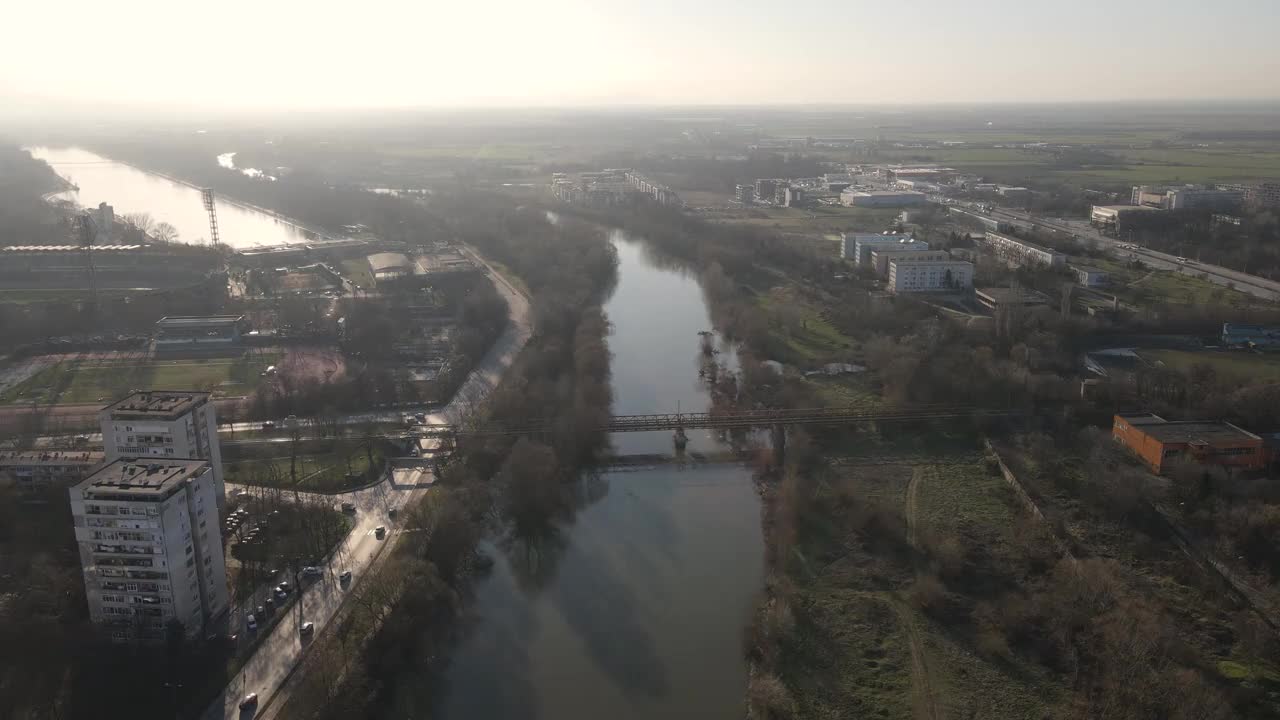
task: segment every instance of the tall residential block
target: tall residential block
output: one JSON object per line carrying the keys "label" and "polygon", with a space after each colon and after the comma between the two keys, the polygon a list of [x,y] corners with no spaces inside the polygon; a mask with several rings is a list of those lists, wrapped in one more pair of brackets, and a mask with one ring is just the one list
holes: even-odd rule
{"label": "tall residential block", "polygon": [[104,408],[99,416],[107,462],[119,459],[195,459],[207,461],[211,467],[219,514],[223,514],[225,499],[224,477],[214,407],[208,392],[188,391],[144,391],[134,393]]}
{"label": "tall residential block", "polygon": [[147,459],[143,460],[116,460],[98,470],[69,490],[73,521],[92,622],[118,641],[156,642],[164,639],[173,620],[179,622],[188,637],[202,637],[210,620],[228,609],[228,591],[216,502],[217,486],[209,463],[200,460]]}

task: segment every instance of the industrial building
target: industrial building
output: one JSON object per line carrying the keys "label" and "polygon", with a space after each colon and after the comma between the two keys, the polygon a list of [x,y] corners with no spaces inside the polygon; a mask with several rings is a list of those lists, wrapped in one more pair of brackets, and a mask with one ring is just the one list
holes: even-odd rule
{"label": "industrial building", "polygon": [[892,247],[905,246],[915,250],[929,250],[928,242],[914,240],[911,236],[903,234],[874,234],[842,233],[842,258],[854,260],[857,265],[866,266],[871,263],[871,254],[874,250]]}
{"label": "industrial building", "polygon": [[371,275],[376,283],[399,279],[414,273],[414,264],[407,256],[401,253],[377,253],[367,257]]}
{"label": "industrial building", "polygon": [[211,466],[219,511],[223,509],[225,498],[223,469],[214,406],[207,392],[185,391],[145,391],[134,393],[104,408],[99,414],[106,460],[110,462],[119,459],[192,459],[205,461]]}
{"label": "industrial building", "polygon": [[912,191],[865,191],[846,188],[840,195],[841,204],[850,207],[903,207],[921,205],[925,203],[927,198],[924,193]]}
{"label": "industrial building", "polygon": [[1144,186],[1132,187],[1131,199],[1132,205],[1169,210],[1198,209],[1221,210],[1231,210],[1240,206],[1244,199],[1245,194],[1241,189],[1213,188],[1197,185],[1171,186]]}
{"label": "industrial building", "polygon": [[995,255],[1012,267],[1032,267],[1036,266],[1059,267],[1065,265],[1066,257],[1063,253],[1002,233],[987,231],[985,235],[985,243]]}
{"label": "industrial building", "polygon": [[203,638],[208,623],[228,609],[228,592],[217,505],[220,487],[208,462],[197,460],[154,459],[132,460],[119,459],[109,463],[69,490],[71,510],[91,620],[115,641],[163,642],[171,622],[178,621],[189,637]]}
{"label": "industrial building", "polygon": [[918,247],[921,243],[909,243],[909,244],[878,248],[871,251],[870,264],[878,277],[887,277],[890,263],[896,261],[908,262],[927,261],[945,261],[951,259],[950,253],[943,250],[929,250]]}
{"label": "industrial building", "polygon": [[972,287],[973,266],[970,262],[950,260],[930,261],[904,261],[894,260],[889,263],[889,271],[886,289],[893,293],[942,292],[962,290]]}
{"label": "industrial building", "polygon": [[158,354],[173,353],[192,353],[221,352],[237,348],[241,345],[244,315],[221,315],[217,316],[166,316],[155,322],[155,349]]}
{"label": "industrial building", "polygon": [[54,487],[69,487],[81,481],[104,461],[104,453],[90,450],[0,450],[0,478],[10,480],[20,492],[32,492]]}
{"label": "industrial building", "polygon": [[1109,282],[1109,274],[1107,271],[1091,266],[1072,263],[1068,267],[1076,278],[1077,283],[1084,287],[1090,288],[1106,286]]}
{"label": "industrial building", "polygon": [[102,244],[89,247],[81,245],[16,245],[0,246],[0,288],[61,289],[89,288],[92,284],[101,289],[164,289],[190,286],[203,281],[209,274],[218,270],[219,262],[217,256],[202,249],[184,245],[144,244]]}
{"label": "industrial building", "polygon": [[1023,187],[1005,186],[1002,185],[997,187],[997,193],[1015,205],[1024,206],[1031,200],[1032,192],[1027,188]]}
{"label": "industrial building", "polygon": [[1180,463],[1193,463],[1247,471],[1264,469],[1269,461],[1263,438],[1227,422],[1187,421],[1168,421],[1154,414],[1115,415],[1113,421],[1113,438],[1124,445],[1154,472],[1161,473]]}

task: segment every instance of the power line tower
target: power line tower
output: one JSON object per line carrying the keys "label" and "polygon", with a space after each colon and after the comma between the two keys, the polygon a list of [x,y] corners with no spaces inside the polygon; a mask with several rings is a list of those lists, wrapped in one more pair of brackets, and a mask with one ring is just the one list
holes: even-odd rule
{"label": "power line tower", "polygon": [[200,191],[202,196],[204,207],[209,216],[211,236],[211,243],[215,246],[220,245],[219,233],[216,212],[214,192],[212,188],[204,188]]}

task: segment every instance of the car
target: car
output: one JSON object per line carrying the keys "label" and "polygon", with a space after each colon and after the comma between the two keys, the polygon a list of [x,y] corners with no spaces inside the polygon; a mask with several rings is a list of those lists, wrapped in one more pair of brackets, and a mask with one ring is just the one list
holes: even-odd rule
{"label": "car", "polygon": [[265,601],[265,608],[269,611],[273,611],[275,607],[275,599],[269,596]]}
{"label": "car", "polygon": [[308,566],[303,568],[301,572],[303,576],[312,577],[320,576],[322,574],[322,570],[318,567],[312,566]]}
{"label": "car", "polygon": [[1188,263],[1187,258],[1180,256],[1176,258],[1176,261],[1180,263]]}
{"label": "car", "polygon": [[239,704],[239,709],[242,711],[247,711],[257,707],[258,701],[258,695],[255,693],[249,693],[243,698]]}
{"label": "car", "polygon": [[341,505],[342,512],[353,513],[356,511],[356,506],[351,502],[343,502]]}
{"label": "car", "polygon": [[257,622],[256,618],[254,614],[250,614],[246,616],[246,627],[248,631],[255,631],[257,628]]}
{"label": "car", "polygon": [[425,424],[426,420],[426,414],[421,412],[414,415],[414,419],[420,424]]}
{"label": "car", "polygon": [[398,509],[394,507],[388,508],[388,517],[395,518],[398,514]]}
{"label": "car", "polygon": [[375,538],[381,539],[385,537],[386,531],[385,526],[378,526],[375,530]]}
{"label": "car", "polygon": [[302,624],[299,629],[301,635],[306,636],[313,634],[314,630],[314,623],[309,621]]}
{"label": "car", "polygon": [[277,425],[272,421],[264,421],[261,426],[263,430],[273,430]]}
{"label": "car", "polygon": [[256,609],[256,612],[258,616],[263,616],[265,613],[265,609],[263,605],[259,605]]}
{"label": "car", "polygon": [[350,582],[352,578],[352,574],[350,570],[344,570],[339,574],[339,579],[342,584],[346,584]]}
{"label": "car", "polygon": [[[290,592],[291,588],[291,584],[286,580],[281,581],[278,587],[286,593]],[[279,571],[274,571],[272,575],[277,575]]]}

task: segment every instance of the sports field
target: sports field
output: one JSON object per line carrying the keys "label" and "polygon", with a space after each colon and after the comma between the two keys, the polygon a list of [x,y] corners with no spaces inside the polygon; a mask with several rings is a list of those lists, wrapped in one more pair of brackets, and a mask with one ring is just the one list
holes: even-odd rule
{"label": "sports field", "polygon": [[269,366],[277,363],[279,356],[273,353],[253,353],[237,358],[211,358],[174,360],[151,358],[138,354],[112,353],[68,356],[53,363],[0,394],[0,402],[14,403],[38,402],[44,404],[66,404],[99,402],[120,396],[134,389],[162,388],[211,391],[220,396],[242,396],[252,391],[261,379],[261,373]]}

